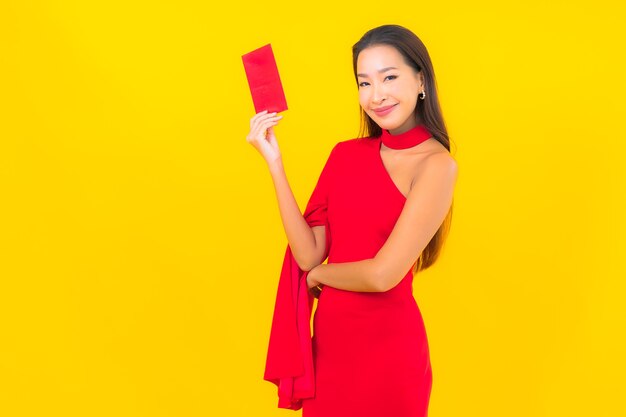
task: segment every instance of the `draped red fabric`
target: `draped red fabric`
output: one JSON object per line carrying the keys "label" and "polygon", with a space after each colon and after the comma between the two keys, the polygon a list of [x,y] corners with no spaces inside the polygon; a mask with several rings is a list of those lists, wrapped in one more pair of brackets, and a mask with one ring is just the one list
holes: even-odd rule
{"label": "draped red fabric", "polygon": [[[302,399],[315,397],[315,374],[313,362],[310,322],[314,297],[308,290],[306,279],[308,272],[301,269],[294,258],[289,245],[287,245],[280,275],[277,292],[267,354],[264,379],[277,385],[279,398],[278,407],[287,409],[298,410],[302,408]],[[335,145],[327,160],[305,209],[303,216],[310,227],[324,225],[326,232],[326,248],[323,259],[327,258],[331,243],[331,239],[327,216],[328,191],[333,174],[332,161],[337,146]]]}

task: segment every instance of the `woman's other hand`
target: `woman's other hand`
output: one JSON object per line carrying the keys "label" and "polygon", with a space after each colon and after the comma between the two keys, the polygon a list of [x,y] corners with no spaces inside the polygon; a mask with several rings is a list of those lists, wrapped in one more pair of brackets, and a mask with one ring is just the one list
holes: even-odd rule
{"label": "woman's other hand", "polygon": [[269,113],[265,110],[253,116],[250,121],[250,131],[246,138],[248,142],[260,152],[268,165],[271,165],[276,162],[281,158],[281,154],[273,128],[283,116],[275,114],[277,112]]}
{"label": "woman's other hand", "polygon": [[308,291],[313,294],[316,298],[318,298],[320,293],[323,286],[319,281],[315,280],[314,275],[312,275],[313,271],[318,267],[316,267],[307,272],[306,280]]}

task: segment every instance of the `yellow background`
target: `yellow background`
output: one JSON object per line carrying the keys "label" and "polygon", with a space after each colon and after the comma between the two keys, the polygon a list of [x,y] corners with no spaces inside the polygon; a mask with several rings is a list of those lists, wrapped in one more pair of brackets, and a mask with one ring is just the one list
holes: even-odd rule
{"label": "yellow background", "polygon": [[273,2],[135,1],[72,1],[44,2],[2,0],[0,8],[0,416],[287,416],[294,412],[277,408],[276,387],[262,378],[277,283],[286,243],[270,176],[260,155],[245,140],[254,111],[240,55],[271,42],[290,106],[276,130],[291,186],[303,209],[332,145],[358,134],[358,99],[351,66],[351,47],[369,28],[388,23],[406,25],[426,43],[434,64],[444,114],[460,169],[452,230],[440,262],[415,278],[414,292],[428,329],[434,376],[430,417],[626,416],[625,190],[624,63],[624,8],[616,2],[467,2],[363,1]]}

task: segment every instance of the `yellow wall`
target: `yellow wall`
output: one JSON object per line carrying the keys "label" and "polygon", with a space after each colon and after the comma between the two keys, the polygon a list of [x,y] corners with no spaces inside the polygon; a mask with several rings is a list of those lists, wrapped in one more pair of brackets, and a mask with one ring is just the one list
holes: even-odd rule
{"label": "yellow wall", "polygon": [[361,1],[339,6],[339,2],[226,2],[182,1],[30,2],[2,0],[0,10],[0,416],[279,416],[293,413],[277,408],[276,386],[262,380],[277,281],[286,243],[269,174],[261,157],[245,140],[253,110],[240,55],[270,42],[273,46],[290,108],[276,129],[290,183],[303,208],[332,144],[358,135],[358,100],[351,67],[351,47],[366,30],[385,23],[398,23],[415,31],[427,45],[434,63],[443,109],[459,168],[452,231],[440,263],[415,278],[415,295],[427,325],[434,371],[431,417],[483,416],[626,416],[625,212],[624,41],[624,8],[608,2],[479,2]]}

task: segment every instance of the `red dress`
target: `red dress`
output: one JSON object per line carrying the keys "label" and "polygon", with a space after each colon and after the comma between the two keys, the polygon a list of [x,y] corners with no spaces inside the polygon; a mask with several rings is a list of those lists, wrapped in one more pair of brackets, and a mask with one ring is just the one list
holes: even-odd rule
{"label": "red dress", "polygon": [[[302,410],[302,417],[427,417],[432,381],[432,375],[427,336],[421,313],[412,293],[413,271],[408,271],[399,284],[385,292],[361,292],[342,290],[326,285],[321,292],[314,315],[312,340],[307,328],[312,298],[306,291],[306,274],[297,267],[287,246],[274,314],[265,378],[279,385],[279,407]],[[351,139],[337,143],[331,152],[305,210],[304,216],[309,225],[326,225],[328,263],[358,261],[374,257],[389,236],[404,206],[406,199],[387,172],[380,155],[381,137]]]}

